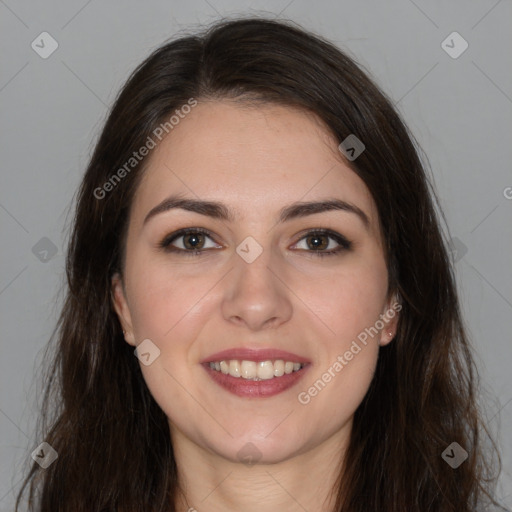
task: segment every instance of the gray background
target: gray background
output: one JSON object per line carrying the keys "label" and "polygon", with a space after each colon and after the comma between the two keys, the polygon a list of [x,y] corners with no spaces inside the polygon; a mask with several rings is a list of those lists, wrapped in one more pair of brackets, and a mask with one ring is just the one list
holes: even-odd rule
{"label": "gray background", "polygon": [[[2,336],[0,411],[0,511],[13,510],[14,492],[30,461],[30,453],[44,440],[35,438],[36,400],[41,393],[36,380],[42,353],[56,321],[62,296],[58,291],[64,279],[64,256],[69,207],[110,104],[130,71],[158,45],[178,32],[226,16],[255,13],[289,18],[332,40],[363,64],[397,105],[429,159],[454,246],[455,267],[463,311],[480,365],[487,418],[492,432],[501,431],[499,451],[504,462],[499,494],[509,507],[512,502],[512,343],[512,274],[509,270],[512,245],[512,178],[511,168],[512,78],[510,59],[512,44],[512,6],[510,0],[453,1],[421,0],[310,2],[303,0],[240,2],[224,0],[163,1],[77,0],[40,2],[19,0],[0,0],[0,34],[3,50],[0,84],[2,166],[0,196],[1,247],[0,300]],[[30,45],[45,30],[58,42],[58,49],[46,59],[41,58]],[[455,30],[470,44],[458,58],[451,58],[440,44]],[[460,41],[446,43],[460,51]]]}

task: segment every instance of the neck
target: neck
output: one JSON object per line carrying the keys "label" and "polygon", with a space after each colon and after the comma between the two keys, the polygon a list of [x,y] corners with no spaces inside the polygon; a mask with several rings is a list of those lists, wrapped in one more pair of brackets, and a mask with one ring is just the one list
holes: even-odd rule
{"label": "neck", "polygon": [[171,425],[172,438],[181,494],[176,499],[175,508],[176,512],[258,512],[266,510],[285,512],[332,512],[337,494],[336,485],[343,457],[348,441],[349,426],[333,435],[322,443],[279,462],[265,463],[259,461],[252,465],[230,460],[203,448],[194,443]]}

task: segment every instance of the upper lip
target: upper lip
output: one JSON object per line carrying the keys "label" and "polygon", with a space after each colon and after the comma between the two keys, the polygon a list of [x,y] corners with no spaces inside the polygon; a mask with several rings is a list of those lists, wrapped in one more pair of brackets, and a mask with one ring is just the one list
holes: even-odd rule
{"label": "upper lip", "polygon": [[257,362],[271,360],[282,360],[301,363],[309,363],[310,361],[306,358],[290,352],[272,348],[264,349],[233,348],[218,352],[207,357],[202,360],[201,364],[212,362],[216,362],[224,360],[245,360]]}

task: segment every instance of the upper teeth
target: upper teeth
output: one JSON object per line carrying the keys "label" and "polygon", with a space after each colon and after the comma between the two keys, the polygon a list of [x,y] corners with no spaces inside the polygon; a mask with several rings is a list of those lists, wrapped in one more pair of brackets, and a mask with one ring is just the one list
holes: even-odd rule
{"label": "upper teeth", "polygon": [[300,363],[280,360],[272,361],[270,360],[257,362],[245,360],[225,360],[218,362],[209,362],[210,368],[235,377],[241,377],[245,379],[259,380],[270,379],[297,371],[305,365]]}

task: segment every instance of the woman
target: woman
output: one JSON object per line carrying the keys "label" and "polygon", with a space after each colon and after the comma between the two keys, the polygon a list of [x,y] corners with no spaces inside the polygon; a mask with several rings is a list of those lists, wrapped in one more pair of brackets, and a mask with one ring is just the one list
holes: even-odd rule
{"label": "woman", "polygon": [[67,263],[69,291],[59,323],[58,342],[43,407],[48,410],[52,391],[60,391],[57,414],[42,426],[43,438],[59,456],[43,470],[35,463],[29,476],[31,495],[40,485],[39,511],[215,511],[219,510],[398,511],[472,511],[493,499],[486,478],[490,477],[480,438],[485,431],[475,404],[475,368],[460,313],[454,280],[428,182],[411,138],[390,102],[352,60],[329,43],[290,24],[259,19],[220,22],[201,35],[180,38],[156,50],[131,76],[111,111],[81,185]]}

